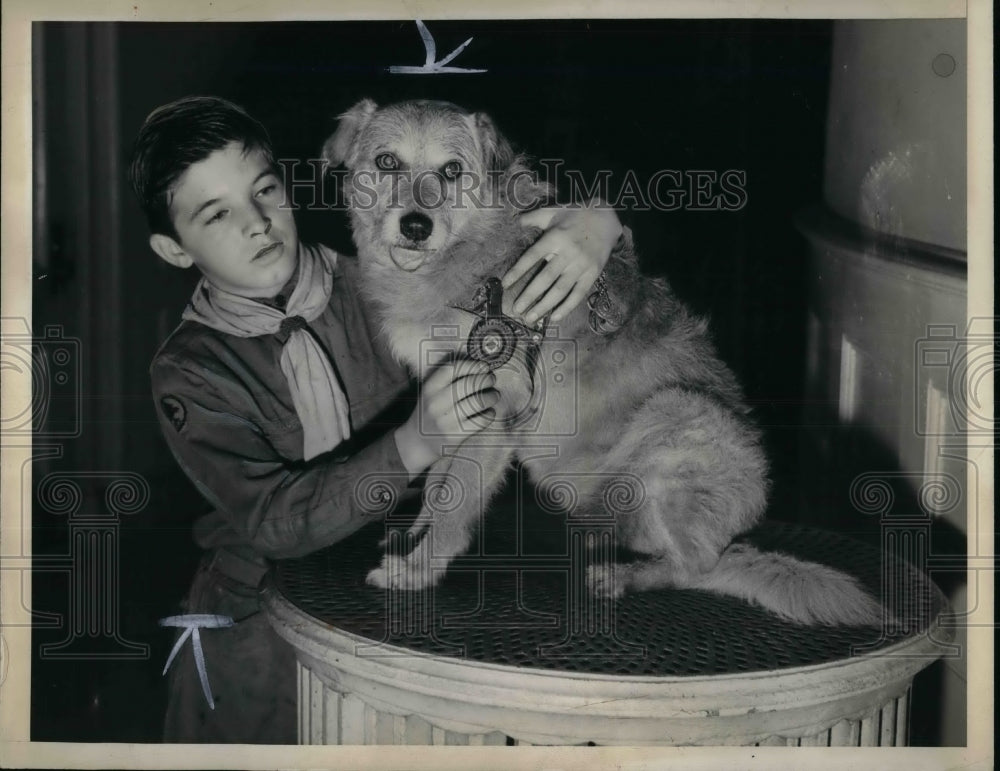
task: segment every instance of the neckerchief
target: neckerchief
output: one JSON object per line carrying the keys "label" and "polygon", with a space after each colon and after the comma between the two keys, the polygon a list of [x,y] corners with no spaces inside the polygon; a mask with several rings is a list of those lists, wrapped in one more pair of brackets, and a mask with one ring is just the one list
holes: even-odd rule
{"label": "neckerchief", "polygon": [[255,300],[219,289],[202,277],[182,317],[238,337],[252,337],[280,333],[287,335],[280,361],[304,435],[303,458],[308,460],[335,447],[351,435],[347,400],[330,360],[307,324],[322,314],[330,299],[337,255],[325,247],[300,245],[298,281],[283,311]]}

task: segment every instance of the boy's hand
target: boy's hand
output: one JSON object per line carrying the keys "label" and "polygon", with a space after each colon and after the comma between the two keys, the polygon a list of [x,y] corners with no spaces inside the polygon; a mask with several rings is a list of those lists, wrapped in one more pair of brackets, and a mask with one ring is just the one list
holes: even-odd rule
{"label": "boy's hand", "polygon": [[558,321],[566,317],[589,293],[608,260],[612,249],[622,232],[622,226],[613,208],[596,199],[580,208],[545,207],[519,215],[522,226],[545,228],[544,232],[501,280],[505,289],[513,285],[541,259],[549,262],[521,292],[513,307],[515,313],[525,313],[524,322],[530,326],[552,309],[552,321]]}
{"label": "boy's hand", "polygon": [[394,434],[400,457],[412,478],[420,474],[440,457],[441,446],[446,437],[470,436],[478,433],[491,424],[495,416],[495,406],[499,400],[499,393],[494,389],[496,377],[485,363],[466,359],[442,364],[421,384],[418,404],[412,415]]}

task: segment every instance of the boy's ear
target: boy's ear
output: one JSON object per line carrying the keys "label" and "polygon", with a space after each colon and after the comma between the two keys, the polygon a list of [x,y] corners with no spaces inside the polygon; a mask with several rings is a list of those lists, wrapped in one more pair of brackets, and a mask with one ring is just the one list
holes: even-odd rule
{"label": "boy's ear", "polygon": [[155,233],[150,236],[149,241],[150,246],[155,253],[168,263],[180,268],[188,268],[193,264],[193,260],[183,248],[172,238],[163,234]]}
{"label": "boy's ear", "polygon": [[353,160],[352,156],[356,138],[361,131],[366,125],[377,108],[376,103],[370,99],[363,99],[346,112],[339,116],[338,128],[335,132],[324,144],[322,151],[322,156],[332,168]]}

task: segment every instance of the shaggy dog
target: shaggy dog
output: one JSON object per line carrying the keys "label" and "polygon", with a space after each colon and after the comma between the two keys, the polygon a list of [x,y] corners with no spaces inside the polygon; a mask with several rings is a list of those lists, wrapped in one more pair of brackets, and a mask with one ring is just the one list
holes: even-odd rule
{"label": "shaggy dog", "polygon": [[[617,541],[643,557],[630,563],[589,568],[588,588],[600,597],[657,587],[697,588],[737,596],[795,622],[807,624],[879,624],[881,606],[846,575],[825,566],[731,542],[763,517],[768,489],[766,461],[735,378],[713,352],[705,322],[691,315],[663,280],[641,276],[629,242],[606,265],[604,287],[554,329],[530,329],[509,323],[477,343],[489,355],[504,347],[516,331],[516,353],[494,370],[501,399],[493,425],[473,436],[439,437],[445,453],[429,470],[421,513],[410,532],[410,553],[388,552],[367,579],[379,587],[416,590],[434,584],[449,561],[469,548],[481,518],[514,459],[520,460],[541,492],[580,515],[613,516]],[[516,215],[545,201],[551,191],[537,180],[488,118],[443,102],[415,101],[380,107],[365,99],[344,114],[322,152],[329,165],[347,167],[345,187],[361,269],[363,292],[376,310],[395,355],[423,377],[444,352],[461,357],[482,310],[483,288],[490,277],[502,276],[539,234],[520,227]],[[527,278],[504,299],[503,312],[511,316],[510,300]],[[531,335],[543,337],[532,350]]]}

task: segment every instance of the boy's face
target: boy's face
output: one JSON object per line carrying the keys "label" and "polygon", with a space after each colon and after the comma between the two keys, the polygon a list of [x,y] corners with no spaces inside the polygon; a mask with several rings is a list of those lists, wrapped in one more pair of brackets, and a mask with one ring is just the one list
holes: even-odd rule
{"label": "boy's face", "polygon": [[241,143],[233,142],[189,167],[174,185],[170,214],[180,241],[158,233],[151,237],[150,244],[164,260],[181,267],[196,265],[207,279],[220,289],[245,297],[268,297],[277,294],[292,276],[297,265],[298,253],[297,232],[291,207],[283,207],[285,193],[282,182],[259,148],[245,152]]}

